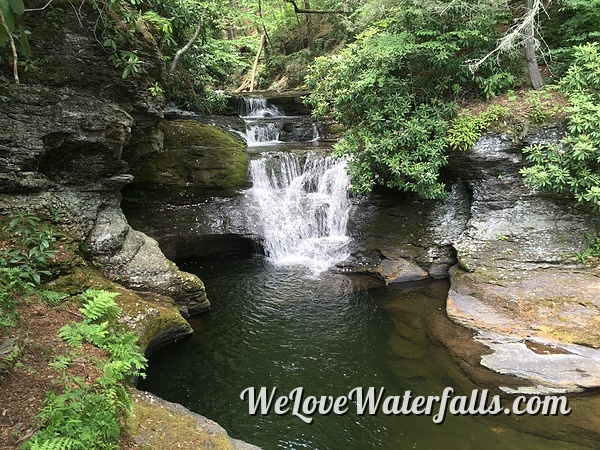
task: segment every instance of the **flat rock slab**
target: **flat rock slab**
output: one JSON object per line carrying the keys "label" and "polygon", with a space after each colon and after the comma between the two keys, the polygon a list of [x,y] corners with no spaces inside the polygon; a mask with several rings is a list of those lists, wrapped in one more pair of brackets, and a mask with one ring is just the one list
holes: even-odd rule
{"label": "flat rock slab", "polygon": [[584,346],[564,344],[541,339],[525,340],[518,338],[491,332],[481,332],[474,338],[493,350],[493,354],[481,356],[481,365],[500,373],[513,375],[536,383],[535,388],[517,389],[502,389],[509,393],[521,392],[528,393],[554,393],[575,392],[600,386],[600,350],[592,349]]}
{"label": "flat rock slab", "polygon": [[480,276],[452,269],[452,284],[447,301],[447,313],[451,319],[478,332],[474,339],[490,348],[494,352],[481,356],[481,365],[502,374],[512,375],[530,382],[535,386],[521,389],[505,388],[505,392],[543,393],[564,392],[578,392],[600,386],[600,358],[598,320],[598,308],[600,283],[593,273],[536,272],[534,277],[521,274],[520,279],[500,279]]}
{"label": "flat rock slab", "polygon": [[467,273],[457,268],[451,270],[452,285],[448,298],[448,314],[453,320],[477,330],[482,329],[524,336],[534,335],[552,340],[585,345],[600,349],[600,277],[597,269],[580,269],[536,268],[520,270],[509,270],[480,266],[473,272]]}

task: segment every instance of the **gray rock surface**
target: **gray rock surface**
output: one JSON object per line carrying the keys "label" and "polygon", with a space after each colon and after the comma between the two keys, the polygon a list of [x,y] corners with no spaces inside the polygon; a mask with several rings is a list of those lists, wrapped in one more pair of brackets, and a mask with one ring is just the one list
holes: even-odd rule
{"label": "gray rock surface", "polygon": [[154,151],[162,145],[162,137],[157,125],[162,117],[160,98],[151,96],[146,84],[161,79],[164,68],[162,61],[153,45],[140,39],[139,57],[144,61],[139,77],[123,80],[119,71],[108,61],[106,52],[93,34],[98,13],[85,3],[80,9],[64,8],[64,27],[52,27],[52,21],[44,20],[50,9],[27,15],[27,28],[31,30],[32,61],[37,69],[21,74],[21,84],[17,85],[5,73],[0,73],[0,130],[0,213],[7,214],[17,209],[25,208],[43,217],[50,207],[62,215],[61,224],[78,240],[85,241],[91,257],[101,264],[107,276],[129,287],[151,290],[174,297],[184,313],[191,314],[206,310],[208,306],[202,283],[197,277],[183,273],[165,258],[155,241],[130,227],[120,209],[120,189],[134,179],[128,172],[125,156]]}
{"label": "gray rock surface", "polygon": [[[452,154],[447,169],[451,187],[450,196],[443,202],[429,202],[395,194],[372,196],[357,202],[352,217],[355,246],[352,258],[342,265],[345,271],[371,273],[388,283],[402,281],[450,276],[451,285],[447,303],[447,313],[455,321],[478,332],[476,339],[494,352],[480,361],[482,365],[496,371],[516,376],[535,385],[525,389],[541,391],[577,391],[600,385],[597,369],[600,344],[600,268],[581,264],[575,256],[584,249],[589,235],[595,235],[600,228],[598,218],[574,204],[573,200],[532,190],[523,184],[519,171],[524,165],[521,149],[524,145],[556,141],[563,136],[563,129],[557,125],[533,130],[520,142],[514,142],[509,136],[493,134],[483,137],[470,151]],[[570,357],[535,353],[525,345],[540,341],[569,353]],[[448,339],[449,346],[461,345]]]}

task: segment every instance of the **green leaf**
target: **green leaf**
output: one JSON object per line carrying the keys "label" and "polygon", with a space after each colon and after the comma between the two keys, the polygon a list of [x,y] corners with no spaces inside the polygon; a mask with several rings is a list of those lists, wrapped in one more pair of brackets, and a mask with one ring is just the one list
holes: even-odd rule
{"label": "green leaf", "polygon": [[15,24],[15,17],[13,12],[7,0],[0,0],[0,12],[3,16],[10,31],[13,32]]}
{"label": "green leaf", "polygon": [[29,42],[25,30],[21,27],[19,25],[19,37],[21,45],[21,50],[23,54],[27,57],[31,57],[31,50]]}
{"label": "green leaf", "polygon": [[10,5],[15,14],[21,15],[23,14],[25,9],[24,6],[23,0],[8,0],[10,1]]}

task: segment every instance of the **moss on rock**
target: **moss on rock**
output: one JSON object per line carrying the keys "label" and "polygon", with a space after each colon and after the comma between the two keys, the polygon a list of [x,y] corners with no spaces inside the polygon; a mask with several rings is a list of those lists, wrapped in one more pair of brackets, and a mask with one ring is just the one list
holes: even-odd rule
{"label": "moss on rock", "polygon": [[162,152],[148,155],[142,160],[130,163],[135,182],[125,190],[125,199],[130,200],[145,197],[152,197],[153,190],[160,190],[162,199],[169,201],[184,200],[188,201],[192,198],[203,198],[217,193],[222,196],[233,195],[235,191],[246,187],[248,183],[247,174],[248,157],[244,144],[219,128],[189,120],[163,121],[161,127],[164,134],[164,146]]}
{"label": "moss on rock", "polygon": [[[214,422],[204,417],[191,412],[180,405],[168,402],[146,392],[134,391],[134,411],[131,419],[129,432],[140,450],[146,450],[182,448],[188,450],[199,450],[203,449],[224,450],[239,448],[237,441],[231,440],[224,429]],[[245,444],[240,448],[256,449],[256,447]]]}
{"label": "moss on rock", "polygon": [[115,300],[123,310],[121,321],[138,334],[140,349],[148,354],[160,347],[192,333],[191,326],[181,315],[173,300],[166,296],[154,293],[144,292],[135,292],[105,278],[96,269],[84,268],[53,281],[45,286],[46,289],[62,292],[72,296],[77,295],[88,289],[102,289],[119,293]]}

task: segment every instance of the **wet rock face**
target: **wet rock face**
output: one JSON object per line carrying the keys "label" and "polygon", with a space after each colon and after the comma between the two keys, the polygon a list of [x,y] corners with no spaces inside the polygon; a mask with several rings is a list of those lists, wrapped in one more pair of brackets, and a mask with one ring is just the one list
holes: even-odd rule
{"label": "wet rock face", "polygon": [[[454,243],[459,264],[450,271],[451,287],[448,297],[447,312],[452,319],[477,331],[477,340],[490,348],[493,353],[482,358],[481,364],[495,371],[512,374],[535,383],[535,392],[554,392],[579,391],[600,385],[600,374],[597,369],[600,358],[600,331],[597,326],[600,303],[600,269],[581,265],[574,257],[586,246],[587,236],[597,234],[598,221],[592,214],[576,206],[572,200],[532,191],[524,185],[518,171],[523,165],[520,154],[515,152],[515,145],[505,137],[483,138],[471,151],[458,155],[449,167],[456,175],[466,173],[472,194],[470,217],[465,230]],[[563,136],[559,127],[549,127],[526,136],[526,144],[556,142]],[[555,350],[536,352],[530,347],[532,342],[537,344],[541,342]]]}
{"label": "wet rock face", "polygon": [[430,278],[446,278],[449,268],[457,263],[456,254],[453,245],[464,230],[469,219],[470,194],[466,185],[460,182],[455,182],[446,200],[440,202],[418,199],[413,196],[389,193],[372,195],[356,202],[355,207],[351,210],[350,231],[355,246],[350,259],[338,266],[345,271],[369,273],[390,283],[420,280]]}
{"label": "wet rock face", "polygon": [[32,62],[36,69],[21,73],[21,84],[15,84],[4,66],[0,75],[0,195],[0,209],[4,214],[24,206],[42,216],[50,205],[63,216],[63,224],[77,237],[86,243],[92,257],[101,263],[107,275],[129,287],[140,287],[173,297],[185,313],[194,313],[208,308],[203,285],[197,277],[181,272],[165,258],[155,241],[130,228],[120,208],[121,188],[132,181],[125,158],[130,155],[153,151],[162,146],[162,136],[158,128],[162,115],[161,99],[150,96],[148,86],[162,77],[163,63],[154,46],[139,36],[139,57],[144,61],[139,77],[122,80],[120,71],[108,61],[106,52],[93,34],[98,14],[86,3],[77,10],[66,6],[61,12],[61,26],[52,26],[55,21],[48,18],[52,8],[26,15],[26,26],[31,32]]}

